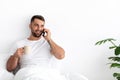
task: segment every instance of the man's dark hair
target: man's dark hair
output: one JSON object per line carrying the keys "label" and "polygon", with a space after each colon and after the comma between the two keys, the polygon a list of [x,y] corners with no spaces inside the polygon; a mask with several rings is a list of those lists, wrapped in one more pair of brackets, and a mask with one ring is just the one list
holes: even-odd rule
{"label": "man's dark hair", "polygon": [[45,22],[45,20],[43,16],[39,15],[35,15],[31,18],[31,22],[32,22],[36,19],[37,19],[41,20]]}

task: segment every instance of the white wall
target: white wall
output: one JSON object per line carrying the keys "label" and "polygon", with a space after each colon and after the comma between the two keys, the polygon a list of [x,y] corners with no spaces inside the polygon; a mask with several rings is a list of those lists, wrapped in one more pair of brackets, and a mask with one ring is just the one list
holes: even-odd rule
{"label": "white wall", "polygon": [[113,51],[108,49],[108,47],[111,44],[102,46],[96,46],[94,45],[96,41],[107,38],[112,37],[119,40],[117,42],[119,43],[120,35],[119,37],[120,31],[120,5],[120,0],[0,0],[0,37],[1,35],[0,42],[0,53],[8,53],[11,47],[15,41],[22,39],[28,36],[29,36],[29,29],[28,27],[31,16],[35,14],[40,14],[44,16],[46,20],[46,27],[50,29],[52,33],[52,38],[60,45],[65,49],[66,53],[66,57],[63,61],[64,66],[63,70],[70,72],[69,71],[79,72],[84,75],[90,80],[114,80],[113,76],[112,78],[112,72],[113,74],[114,70],[109,68],[109,65],[105,65],[109,62],[107,58],[112,55],[113,55]]}

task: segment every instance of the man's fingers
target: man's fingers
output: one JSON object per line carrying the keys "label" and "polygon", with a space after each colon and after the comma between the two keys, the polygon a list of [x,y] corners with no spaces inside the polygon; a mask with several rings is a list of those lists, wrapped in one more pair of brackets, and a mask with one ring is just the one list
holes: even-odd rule
{"label": "man's fingers", "polygon": [[20,49],[19,47],[17,51],[23,53],[24,51],[24,47],[21,47]]}

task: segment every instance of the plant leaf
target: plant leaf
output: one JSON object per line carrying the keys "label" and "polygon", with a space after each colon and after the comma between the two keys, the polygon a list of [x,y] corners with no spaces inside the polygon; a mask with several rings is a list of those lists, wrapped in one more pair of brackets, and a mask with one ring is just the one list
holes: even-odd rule
{"label": "plant leaf", "polygon": [[114,73],[113,76],[116,77],[120,77],[120,73]]}
{"label": "plant leaf", "polygon": [[112,63],[110,67],[113,68],[111,67],[115,67],[120,68],[120,64],[118,63]]}
{"label": "plant leaf", "polygon": [[119,55],[120,53],[120,47],[117,47],[115,50],[115,55]]}
{"label": "plant leaf", "polygon": [[111,41],[116,41],[116,40],[112,38],[109,38],[106,40]]}
{"label": "plant leaf", "polygon": [[108,40],[103,40],[96,42],[95,45],[100,45],[106,42]]}
{"label": "plant leaf", "polygon": [[107,42],[107,39],[106,39],[102,41],[104,42],[103,43]]}
{"label": "plant leaf", "polygon": [[108,59],[115,61],[116,61],[120,62],[120,57],[109,57]]}
{"label": "plant leaf", "polygon": [[117,46],[113,46],[109,47],[109,49],[117,48],[115,47]]}
{"label": "plant leaf", "polygon": [[115,77],[119,80],[120,80],[120,77]]}
{"label": "plant leaf", "polygon": [[95,43],[95,45],[99,45],[101,41],[99,41]]}
{"label": "plant leaf", "polygon": [[111,41],[115,41],[115,39],[111,38],[106,38],[108,39],[101,40],[95,43],[95,45],[100,45],[105,43],[109,41],[110,42]]}
{"label": "plant leaf", "polygon": [[101,45],[103,42],[103,40],[102,40],[98,42],[98,45]]}

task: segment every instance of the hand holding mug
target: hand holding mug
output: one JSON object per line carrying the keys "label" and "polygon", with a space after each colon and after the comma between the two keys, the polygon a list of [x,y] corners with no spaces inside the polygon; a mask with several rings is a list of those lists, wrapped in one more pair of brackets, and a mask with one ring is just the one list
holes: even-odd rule
{"label": "hand holding mug", "polygon": [[15,53],[14,55],[19,58],[24,54],[24,49],[22,48],[18,48]]}

